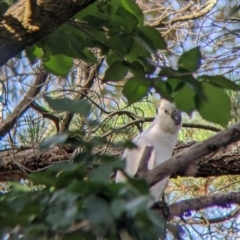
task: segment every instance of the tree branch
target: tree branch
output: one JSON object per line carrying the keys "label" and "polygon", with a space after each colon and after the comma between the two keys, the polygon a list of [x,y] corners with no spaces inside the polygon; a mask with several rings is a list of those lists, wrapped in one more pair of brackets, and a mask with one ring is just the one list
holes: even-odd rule
{"label": "tree branch", "polygon": [[141,175],[142,172],[146,171],[147,168],[148,170],[148,163],[151,156],[152,152],[154,148],[153,146],[146,146],[143,152],[142,157],[141,157],[139,166],[136,175],[135,173],[135,177],[138,177],[139,173]]}
{"label": "tree branch", "polygon": [[[94,82],[94,78],[95,79],[98,72],[99,68],[101,65],[101,63],[97,64],[94,64],[89,71],[85,70],[85,74],[86,76],[84,80],[84,85],[82,86],[83,90],[79,93],[76,99],[78,99],[79,100],[84,98],[87,94],[89,89],[93,86]],[[64,131],[68,130],[70,124],[73,118],[74,114],[69,112],[66,112],[63,118],[62,122],[63,122],[60,129],[60,132],[64,132]],[[86,64],[88,68],[89,65],[90,64]]]}
{"label": "tree branch", "polygon": [[38,41],[43,37],[47,35],[53,31],[62,24],[72,17],[79,11],[85,8],[97,0],[38,0],[34,6],[29,6],[28,1],[24,0],[20,0],[14,4],[8,9],[4,15],[0,17],[0,50],[1,54],[0,59],[0,65],[5,64],[9,59],[13,57],[17,54],[24,50],[27,45],[30,45]]}
{"label": "tree branch", "polygon": [[[132,121],[121,126],[117,128],[112,129],[114,130],[109,131],[102,135],[102,137],[106,137],[112,134],[117,131],[128,128],[129,127],[133,125],[136,125],[140,123],[151,122],[155,119],[151,117],[147,117],[145,118],[140,118]],[[193,128],[207,130],[215,132],[219,132],[223,129],[216,127],[212,126],[203,124],[187,123],[183,123],[182,127],[187,128]],[[117,112],[118,114],[118,111]]]}
{"label": "tree branch", "polygon": [[145,173],[141,174],[141,177],[145,178],[149,185],[152,186],[163,179],[167,177],[176,173],[179,169],[184,168],[194,162],[194,161],[203,157],[210,153],[216,152],[216,151],[226,147],[230,144],[240,140],[240,123],[237,123],[228,129],[221,132],[201,143],[195,144],[183,152],[178,154],[162,164],[158,166],[152,170],[150,170]]}
{"label": "tree branch", "polygon": [[[216,206],[221,207],[230,207],[230,204],[240,204],[240,192],[229,192],[231,193],[211,194],[213,195],[203,196],[186,200],[183,200],[169,205],[169,209],[170,213],[168,220],[172,220],[175,217],[181,217],[184,213],[188,213],[191,211],[198,211],[198,210]],[[224,220],[224,218],[221,219]]]}
{"label": "tree branch", "polygon": [[159,23],[162,24],[166,24],[164,25],[171,24],[172,24],[176,22],[183,21],[192,20],[196,19],[205,15],[212,10],[215,5],[216,5],[217,1],[218,0],[208,0],[201,8],[196,11],[191,11],[191,14],[185,15],[183,15],[177,16],[170,20],[165,22]]}
{"label": "tree branch", "polygon": [[50,113],[45,109],[39,105],[35,102],[32,102],[30,105],[31,108],[38,112],[45,118],[49,119],[54,122],[54,123],[56,127],[58,133],[59,131],[59,118],[56,116]]}
{"label": "tree branch", "polygon": [[35,82],[34,83],[26,94],[24,98],[23,99],[14,110],[7,118],[4,122],[0,123],[0,137],[2,137],[7,134],[10,130],[15,124],[18,118],[19,118],[26,112],[34,98],[40,91],[47,78],[48,74],[44,73],[40,73],[36,78]]}

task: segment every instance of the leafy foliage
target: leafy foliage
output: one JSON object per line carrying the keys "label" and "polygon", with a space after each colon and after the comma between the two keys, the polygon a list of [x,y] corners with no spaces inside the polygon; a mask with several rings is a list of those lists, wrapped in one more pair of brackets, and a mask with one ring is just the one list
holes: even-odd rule
{"label": "leafy foliage", "polygon": [[[117,239],[121,238],[146,239],[158,239],[166,230],[166,221],[145,206],[150,200],[147,183],[143,180],[129,178],[126,184],[114,184],[112,178],[117,169],[123,169],[125,163],[117,158],[104,154],[96,154],[96,148],[107,145],[114,148],[130,146],[125,143],[117,144],[109,143],[109,138],[92,136],[87,139],[86,125],[93,125],[97,128],[101,125],[88,119],[92,113],[90,102],[86,100],[72,100],[68,97],[52,98],[45,96],[45,100],[51,109],[59,113],[68,112],[81,115],[84,123],[82,129],[77,132],[78,136],[72,136],[70,131],[62,132],[40,144],[41,150],[61,146],[77,146],[78,153],[71,164],[67,163],[57,164],[49,168],[44,172],[33,173],[28,176],[34,185],[34,189],[14,183],[11,184],[11,191],[0,196],[0,222],[3,229],[0,233],[3,239],[9,227],[19,226],[12,236],[18,238],[20,234],[24,235],[24,239]],[[240,87],[225,76],[217,75],[199,75],[203,58],[200,47],[193,47],[189,50],[181,53],[175,67],[162,65],[158,52],[163,53],[164,57],[171,59],[172,55],[168,49],[168,44],[156,28],[144,24],[145,16],[135,1],[127,0],[111,0],[113,1],[96,2],[75,16],[74,21],[70,20],[55,31],[37,43],[26,48],[27,57],[32,65],[41,60],[46,71],[65,77],[70,73],[75,58],[90,64],[99,63],[101,58],[101,70],[105,73],[101,83],[113,82],[116,86],[124,79],[124,85],[122,93],[126,98],[129,105],[139,101],[154,91],[169,100],[175,102],[178,107],[190,115],[196,109],[204,119],[226,127],[229,121],[231,108],[229,95],[225,90],[238,91]],[[0,2],[4,12],[6,6]]]}
{"label": "leafy foliage", "polygon": [[[46,69],[57,75],[66,76],[72,65],[73,58],[79,58],[86,62],[97,63],[97,58],[93,54],[89,48],[97,47],[101,50],[99,54],[106,57],[108,67],[105,72],[103,82],[116,82],[128,78],[129,74],[133,75],[126,83],[123,93],[131,104],[140,100],[144,97],[154,88],[163,97],[175,102],[179,108],[189,113],[196,109],[207,120],[226,126],[230,116],[230,109],[229,104],[225,104],[221,105],[223,121],[218,119],[213,111],[206,111],[203,103],[211,98],[210,93],[206,96],[206,87],[211,89],[211,85],[201,84],[202,79],[223,89],[239,90],[239,86],[235,84],[225,77],[221,76],[211,76],[205,75],[200,78],[195,78],[194,74],[201,66],[202,57],[199,47],[192,48],[181,55],[178,62],[178,69],[173,69],[169,67],[160,67],[152,60],[152,56],[156,56],[157,50],[167,50],[167,44],[159,32],[155,28],[143,25],[144,16],[136,3],[130,0],[125,0],[117,1],[115,0],[104,3],[96,3],[91,5],[86,9],[76,15],[77,22],[65,24],[35,45],[29,48],[27,52],[31,62],[36,58],[41,58]],[[158,67],[162,68],[159,75],[152,77]],[[220,101],[215,101],[214,107],[220,107]],[[172,80],[173,76],[175,80],[174,86]],[[220,96],[225,95],[220,90]],[[71,38],[66,37],[71,33]],[[185,96],[190,100],[188,101]]]}
{"label": "leafy foliage", "polygon": [[[56,233],[64,239],[71,239],[72,236],[93,239],[94,237],[102,237],[110,239],[117,239],[122,232],[126,232],[136,239],[157,239],[162,232],[161,228],[157,227],[165,224],[164,220],[152,212],[146,209],[146,205],[150,198],[148,194],[148,187],[144,180],[133,179],[129,178],[129,184],[116,184],[109,180],[111,173],[124,167],[124,162],[107,155],[100,155],[95,153],[94,149],[98,146],[103,144],[104,139],[94,138],[87,142],[81,141],[82,151],[76,157],[73,164],[65,163],[60,163],[49,168],[44,172],[33,173],[28,176],[34,185],[44,185],[45,188],[30,192],[28,188],[15,183],[12,187],[12,191],[1,196],[0,199],[0,206],[1,210],[0,217],[1,227],[10,227],[21,223],[22,233],[25,239],[36,239],[42,237],[49,239],[54,239]],[[58,135],[42,143],[42,148],[44,149],[68,143],[69,134],[66,132]],[[61,99],[55,100],[48,98],[48,102],[50,106],[58,110],[60,105],[64,106],[65,100]],[[75,101],[71,100],[67,100],[70,109],[76,105]],[[88,108],[86,102],[84,107]],[[79,144],[80,140],[75,140]]]}

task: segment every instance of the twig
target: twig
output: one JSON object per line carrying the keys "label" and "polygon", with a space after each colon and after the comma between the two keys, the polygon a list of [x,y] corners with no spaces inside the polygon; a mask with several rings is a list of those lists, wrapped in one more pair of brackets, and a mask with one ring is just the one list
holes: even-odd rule
{"label": "twig", "polygon": [[49,119],[54,122],[54,123],[56,127],[58,133],[59,131],[59,118],[56,116],[52,114],[42,107],[35,102],[32,102],[30,105],[31,108],[38,112],[45,118]]}

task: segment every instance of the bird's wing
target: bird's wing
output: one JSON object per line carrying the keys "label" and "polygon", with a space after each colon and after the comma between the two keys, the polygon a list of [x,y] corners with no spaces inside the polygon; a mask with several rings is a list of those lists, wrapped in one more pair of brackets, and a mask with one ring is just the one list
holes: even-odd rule
{"label": "bird's wing", "polygon": [[[126,149],[123,155],[123,159],[127,160],[126,161],[126,165],[125,169],[126,173],[130,176],[134,176],[137,173],[142,155],[146,146],[153,146],[157,144],[151,144],[151,139],[149,139],[147,135],[143,135],[143,136],[139,135],[138,137],[133,140],[133,141],[137,146],[139,148],[130,149]],[[159,201],[159,199],[162,195],[168,182],[169,178],[170,177],[167,177],[150,188],[150,192],[152,197],[153,197],[154,201]],[[160,155],[156,156],[156,152],[160,152],[154,148],[151,154],[151,156],[148,163],[148,168],[149,170],[154,168],[154,162],[156,161],[156,157],[160,158],[164,156]],[[117,171],[115,182],[122,182],[126,181],[126,179],[124,175],[123,175],[121,171]]]}
{"label": "bird's wing", "polygon": [[[136,144],[137,148],[131,149],[126,149],[124,153],[122,158],[126,160],[126,165],[125,170],[128,175],[133,176],[135,175],[139,167],[140,161],[143,153],[146,146],[152,146],[152,144],[151,144],[146,136],[139,135],[139,136],[134,139],[132,143]],[[121,182],[125,181],[125,178],[123,174],[119,171],[118,170],[116,177],[116,182]],[[153,162],[154,156],[154,151],[153,149],[149,162]]]}

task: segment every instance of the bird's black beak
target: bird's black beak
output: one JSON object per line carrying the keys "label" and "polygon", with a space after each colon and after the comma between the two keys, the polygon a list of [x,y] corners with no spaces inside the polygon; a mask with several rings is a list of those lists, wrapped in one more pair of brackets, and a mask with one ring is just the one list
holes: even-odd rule
{"label": "bird's black beak", "polygon": [[176,110],[171,114],[171,117],[176,125],[180,125],[182,121],[182,117],[181,112],[182,111]]}

